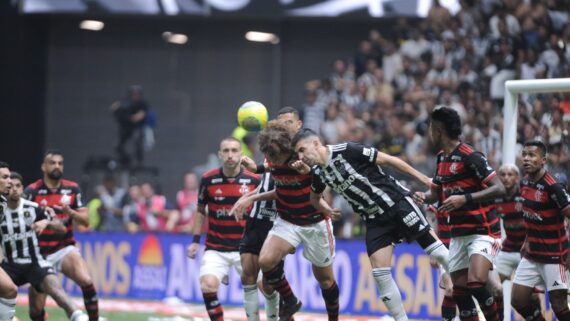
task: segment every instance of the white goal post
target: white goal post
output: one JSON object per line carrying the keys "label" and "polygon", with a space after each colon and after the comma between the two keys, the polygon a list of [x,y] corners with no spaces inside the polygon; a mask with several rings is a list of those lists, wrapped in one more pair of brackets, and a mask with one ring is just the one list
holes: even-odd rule
{"label": "white goal post", "polygon": [[518,94],[523,93],[537,93],[560,92],[570,91],[570,78],[556,78],[554,79],[513,80],[507,81],[505,85],[504,112],[503,143],[502,141],[502,158],[503,164],[515,164],[516,154],[515,156],[516,148],[518,112]]}

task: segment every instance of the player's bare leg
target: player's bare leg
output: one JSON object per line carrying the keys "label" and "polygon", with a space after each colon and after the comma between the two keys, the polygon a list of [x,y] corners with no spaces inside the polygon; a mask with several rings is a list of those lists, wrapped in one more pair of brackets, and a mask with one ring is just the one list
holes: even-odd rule
{"label": "player's bare leg", "polygon": [[82,290],[85,308],[89,317],[89,321],[98,321],[99,319],[98,299],[96,291],[86,263],[80,255],[78,251],[72,251],[63,258],[62,265],[62,273],[76,283]]}
{"label": "player's bare leg", "polygon": [[[74,303],[70,299],[67,295],[62,287],[61,283],[57,276],[53,274],[48,274],[44,279],[41,284],[42,291],[51,296],[62,309],[66,312],[67,316],[71,319],[79,319],[79,316],[84,314],[81,310],[77,309]],[[86,319],[87,315],[82,318]]]}
{"label": "player's bare leg", "polygon": [[378,250],[371,255],[370,258],[373,276],[380,291],[381,299],[388,309],[392,317],[397,321],[406,321],[408,319],[401,300],[401,294],[392,276],[391,263],[394,247],[393,245],[389,245]]}
{"label": "player's bare leg", "polygon": [[285,240],[275,235],[269,235],[262,247],[259,258],[259,264],[267,284],[279,293],[284,302],[279,321],[287,321],[301,308],[302,304],[292,291],[284,273],[284,264],[283,259],[286,255],[295,250],[295,248]]}
{"label": "player's bare leg", "polygon": [[29,306],[29,316],[32,321],[44,321],[46,313],[44,308],[45,308],[47,296],[45,293],[41,293],[36,291],[34,287],[30,287],[28,292]]}
{"label": "player's bare leg", "polygon": [[4,270],[0,268],[0,320],[11,320],[15,313],[16,302],[17,292],[18,290],[16,285],[12,281],[10,277]]}
{"label": "player's bare leg", "polygon": [[327,312],[329,321],[338,321],[339,311],[339,289],[334,276],[332,264],[325,267],[320,267],[313,265],[312,266],[313,273],[318,282],[321,289],[323,298],[325,302]]}

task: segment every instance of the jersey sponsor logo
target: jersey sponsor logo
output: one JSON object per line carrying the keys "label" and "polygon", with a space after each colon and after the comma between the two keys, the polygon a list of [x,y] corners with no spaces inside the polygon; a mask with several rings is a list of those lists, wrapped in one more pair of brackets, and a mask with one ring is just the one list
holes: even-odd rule
{"label": "jersey sponsor logo", "polygon": [[219,209],[215,211],[216,218],[220,218],[226,216],[230,216],[230,209]]}
{"label": "jersey sponsor logo", "polygon": [[251,183],[251,179],[239,179],[238,183],[239,182],[241,184],[249,184]]}
{"label": "jersey sponsor logo", "polygon": [[[462,159],[462,157],[461,156],[453,155],[450,157],[451,162],[452,161],[461,161]],[[444,157],[440,158],[443,160]]]}
{"label": "jersey sponsor logo", "polygon": [[532,211],[528,209],[523,209],[523,213],[524,217],[531,221],[542,222],[543,220],[539,213]]}
{"label": "jersey sponsor logo", "polygon": [[21,233],[13,234],[7,234],[3,236],[3,238],[4,242],[11,241],[20,241],[34,236],[35,234],[36,233],[32,230]]}
{"label": "jersey sponsor logo", "polygon": [[349,175],[346,179],[342,184],[336,186],[334,189],[341,193],[343,192],[351,186],[352,186],[352,184],[356,179],[357,178],[353,175]]}
{"label": "jersey sponsor logo", "polygon": [[420,219],[416,212],[412,211],[403,218],[403,222],[409,227],[410,227],[417,223]]}
{"label": "jersey sponsor logo", "polygon": [[38,189],[38,194],[41,195],[45,195],[49,192],[45,189],[40,189],[39,191]]}
{"label": "jersey sponsor logo", "polygon": [[274,181],[276,186],[283,187],[295,187],[302,186],[301,182],[300,181],[297,177],[282,177],[274,176]]}
{"label": "jersey sponsor logo", "polygon": [[223,182],[223,178],[216,178],[211,180],[211,184],[216,184],[221,183]]}

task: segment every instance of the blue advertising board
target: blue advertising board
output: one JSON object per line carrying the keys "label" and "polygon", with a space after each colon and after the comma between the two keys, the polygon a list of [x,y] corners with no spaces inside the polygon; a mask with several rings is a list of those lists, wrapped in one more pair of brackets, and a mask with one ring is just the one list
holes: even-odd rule
{"label": "blue advertising board", "polygon": [[[197,303],[204,302],[200,291],[199,276],[200,264],[203,248],[196,260],[187,258],[186,249],[192,239],[187,235],[171,234],[81,233],[77,237],[79,249],[87,262],[100,297],[107,298],[124,298],[150,300],[159,300],[169,297],[178,297],[186,302]],[[404,306],[410,319],[423,319],[440,320],[440,304],[444,293],[439,287],[439,271],[431,267],[429,257],[415,244],[401,244],[396,247],[392,268],[393,276],[401,292]],[[379,292],[371,272],[371,268],[363,240],[337,240],[334,271],[340,291],[340,314],[367,315],[383,315],[387,312],[379,297]],[[320,289],[312,274],[311,265],[302,255],[302,249],[286,258],[285,269],[286,275],[296,295],[302,300],[304,311],[326,312]],[[239,275],[233,270],[228,285],[220,287],[219,298],[223,304],[243,305],[243,294]],[[64,288],[76,295],[80,295],[80,288],[65,278]]]}

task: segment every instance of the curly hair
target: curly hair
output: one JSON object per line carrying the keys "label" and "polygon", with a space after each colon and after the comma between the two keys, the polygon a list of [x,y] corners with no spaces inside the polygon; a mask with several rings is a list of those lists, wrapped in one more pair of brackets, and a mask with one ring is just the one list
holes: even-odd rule
{"label": "curly hair", "polygon": [[258,139],[260,151],[266,155],[270,159],[275,159],[287,155],[291,155],[293,152],[291,145],[291,139],[287,127],[277,120],[272,120],[267,125],[259,134]]}

